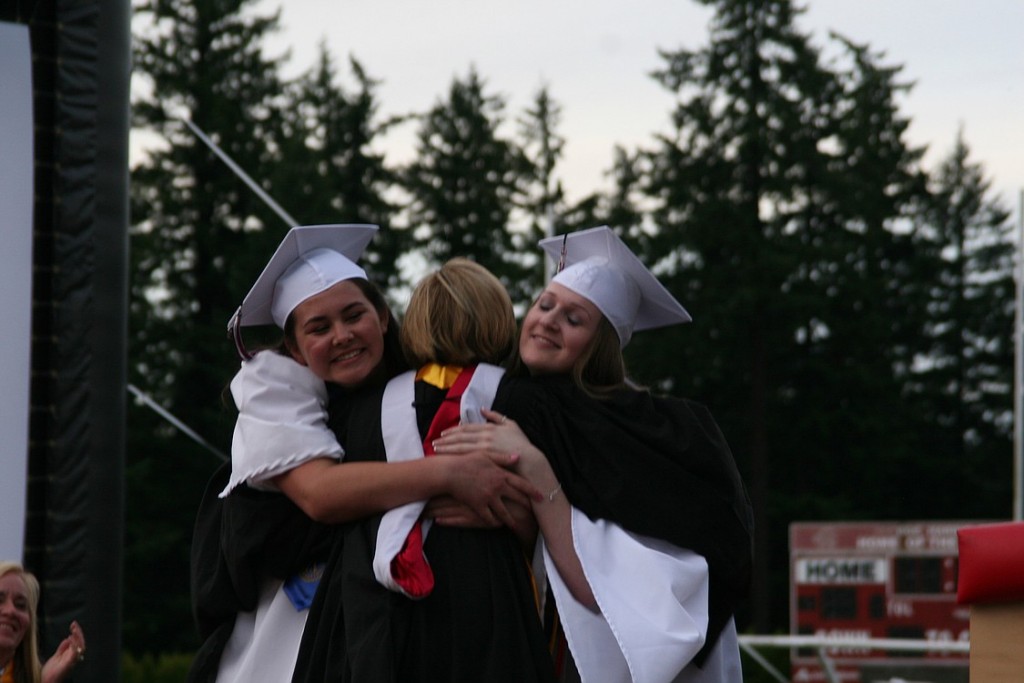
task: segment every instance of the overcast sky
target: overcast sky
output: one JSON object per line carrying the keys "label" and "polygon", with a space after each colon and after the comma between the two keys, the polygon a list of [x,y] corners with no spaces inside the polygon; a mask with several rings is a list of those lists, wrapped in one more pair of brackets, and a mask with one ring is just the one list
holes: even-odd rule
{"label": "overcast sky", "polygon": [[[261,10],[282,6],[283,33],[269,44],[274,51],[291,48],[291,72],[312,65],[318,43],[324,40],[347,76],[347,58],[354,55],[372,77],[382,80],[378,93],[383,114],[423,111],[445,97],[453,77],[464,77],[472,64],[486,81],[488,93],[504,95],[510,120],[530,104],[533,95],[543,83],[563,108],[561,134],[568,140],[560,171],[571,200],[606,186],[603,172],[610,168],[614,144],[631,148],[649,143],[654,132],[667,130],[672,98],[646,74],[662,64],[657,50],[696,49],[707,43],[710,10],[690,0],[286,0],[263,0]],[[901,102],[901,112],[912,119],[908,139],[914,145],[928,145],[927,165],[950,151],[961,123],[974,160],[982,162],[1005,206],[1016,214],[1024,176],[1024,0],[807,0],[799,25],[820,48],[829,44],[828,31],[834,30],[885,53],[886,64],[903,65],[904,78],[917,84]],[[409,125],[386,140],[391,162],[411,156],[415,129]]]}

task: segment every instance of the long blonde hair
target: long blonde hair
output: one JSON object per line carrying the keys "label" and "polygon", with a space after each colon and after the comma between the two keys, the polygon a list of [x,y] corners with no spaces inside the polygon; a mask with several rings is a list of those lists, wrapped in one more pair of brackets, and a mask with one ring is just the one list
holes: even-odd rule
{"label": "long blonde hair", "polygon": [[21,642],[17,647],[13,656],[15,683],[40,683],[42,678],[38,647],[37,624],[37,611],[40,594],[40,586],[35,576],[24,569],[21,564],[11,561],[0,561],[0,577],[10,574],[15,574],[21,577],[26,587],[29,601],[29,626]]}

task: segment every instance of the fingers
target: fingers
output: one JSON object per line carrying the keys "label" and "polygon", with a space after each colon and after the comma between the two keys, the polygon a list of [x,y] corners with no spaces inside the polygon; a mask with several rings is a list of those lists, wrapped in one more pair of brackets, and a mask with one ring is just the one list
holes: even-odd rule
{"label": "fingers", "polygon": [[84,649],[85,647],[85,641],[84,632],[77,621],[72,621],[70,628],[70,636],[78,646]]}
{"label": "fingers", "polygon": [[484,453],[484,454],[491,462],[500,467],[505,468],[512,467],[518,463],[520,458],[519,454],[515,453],[498,453],[489,451]]}
{"label": "fingers", "polygon": [[431,444],[436,454],[456,456],[464,456],[479,453],[492,462],[502,467],[507,468],[515,465],[519,462],[520,456],[504,444],[500,444],[488,439],[465,441],[459,436],[449,436],[434,440]]}
{"label": "fingers", "polygon": [[450,515],[448,516],[440,516],[432,517],[434,523],[440,526],[452,527],[479,528],[482,526],[476,517],[463,516],[459,515]]}
{"label": "fingers", "polygon": [[493,516],[500,525],[506,526],[511,528],[515,526],[517,520],[511,513],[502,500],[499,499],[491,506],[490,510]]}
{"label": "fingers", "polygon": [[487,423],[482,424],[478,423],[463,423],[456,426],[446,429],[441,432],[441,437],[446,437],[458,435],[461,436],[487,434],[491,433],[494,428],[503,425],[516,425],[515,421],[500,413],[489,409],[481,409],[481,414],[487,419]]}
{"label": "fingers", "polygon": [[443,436],[431,443],[435,453],[455,455],[469,452],[476,447],[471,443],[461,443],[457,437],[447,436]]}
{"label": "fingers", "polygon": [[488,529],[497,528],[502,525],[496,520],[489,522],[486,521],[478,515],[461,513],[462,514],[456,514],[440,516],[432,518],[435,524],[440,526],[482,529]]}
{"label": "fingers", "polygon": [[[467,512],[472,514],[474,521],[468,526],[473,526],[487,528],[495,528],[501,526],[501,523],[494,513],[490,506],[494,503],[489,501],[487,504],[482,504],[474,506],[463,512],[460,516],[464,517],[468,517]],[[451,515],[446,515],[447,518],[451,518]]]}
{"label": "fingers", "polygon": [[434,522],[443,526],[452,526],[472,528],[495,528],[501,525],[498,519],[490,510],[486,502],[470,506],[450,497],[438,497],[428,502],[424,509],[424,515],[434,520]]}
{"label": "fingers", "polygon": [[516,493],[525,498],[524,504],[532,500],[539,502],[544,499],[544,494],[528,480],[522,476],[512,475],[506,481]]}
{"label": "fingers", "polygon": [[496,424],[504,424],[508,422],[515,422],[506,416],[493,410],[484,408],[485,409],[481,409],[481,414],[487,419],[489,423]]}
{"label": "fingers", "polygon": [[428,502],[423,511],[424,516],[431,518],[460,516],[463,516],[470,511],[465,504],[451,497],[446,496],[432,499]]}
{"label": "fingers", "polygon": [[535,499],[530,495],[515,489],[510,489],[509,493],[501,497],[508,503],[514,503],[524,507],[530,507]]}
{"label": "fingers", "polygon": [[84,661],[86,652],[84,634],[80,626],[77,621],[72,621],[70,628],[70,634],[65,640],[73,651],[77,662]]}
{"label": "fingers", "polygon": [[484,424],[476,423],[464,423],[459,425],[445,429],[441,433],[441,437],[453,437],[485,434],[493,430],[494,425],[489,423]]}
{"label": "fingers", "polygon": [[440,437],[431,443],[436,452],[457,453],[463,453],[479,448],[486,448],[490,440],[487,432],[479,428],[487,429],[487,425],[465,425],[443,431]]}
{"label": "fingers", "polygon": [[492,526],[484,521],[479,515],[472,511],[467,509],[460,510],[451,510],[431,517],[436,525],[446,526],[470,528],[491,528]]}
{"label": "fingers", "polygon": [[430,518],[437,518],[445,515],[450,511],[453,506],[447,503],[435,502],[432,500],[426,504],[423,510],[423,516]]}
{"label": "fingers", "polygon": [[[513,473],[506,472],[504,477],[490,490],[487,504],[492,511],[498,511],[497,501],[507,501],[514,502],[525,507],[530,507],[534,501],[538,502],[543,499],[543,493],[527,480],[521,476]],[[500,514],[495,515],[500,519]]]}

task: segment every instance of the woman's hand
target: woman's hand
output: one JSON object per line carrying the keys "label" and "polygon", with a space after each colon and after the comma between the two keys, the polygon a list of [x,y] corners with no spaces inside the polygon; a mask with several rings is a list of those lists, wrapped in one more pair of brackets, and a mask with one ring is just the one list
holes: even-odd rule
{"label": "woman's hand", "polygon": [[573,544],[571,514],[571,507],[551,466],[544,454],[533,445],[514,421],[493,411],[485,410],[481,412],[489,423],[462,425],[444,431],[439,439],[434,442],[435,453],[455,454],[483,452],[496,457],[509,453],[519,455],[516,470],[541,491],[545,492],[538,498],[534,496],[532,509],[541,534],[560,574],[575,599],[588,609],[597,611],[597,604]]}
{"label": "woman's hand", "polygon": [[544,459],[543,455],[530,441],[514,421],[492,410],[484,409],[480,412],[489,421],[484,424],[463,424],[446,430],[432,443],[436,453],[456,455],[478,452],[484,453],[493,458],[506,457],[510,454],[518,455],[517,470],[521,472],[538,459]]}
{"label": "woman's hand", "polygon": [[424,517],[430,518],[438,525],[467,528],[501,528],[501,524],[497,522],[490,522],[477,513],[474,509],[450,496],[438,496],[427,502],[423,512]]}
{"label": "woman's hand", "polygon": [[[449,496],[442,496],[429,500],[423,514],[434,520],[434,522],[442,526],[470,528],[499,528],[501,524],[490,523],[466,505]],[[505,506],[514,520],[513,524],[507,525],[520,540],[528,551],[532,551],[538,528],[531,506],[525,505],[518,501],[504,500]]]}
{"label": "woman's hand", "polygon": [[70,633],[59,645],[56,651],[45,663],[42,668],[42,683],[58,683],[66,678],[77,664],[85,658],[85,643],[84,634],[79,624],[73,620],[70,629]]}
{"label": "woman's hand", "polygon": [[496,526],[505,525],[515,529],[517,519],[510,511],[510,502],[529,507],[533,501],[541,498],[541,492],[522,476],[508,469],[518,461],[517,456],[499,455],[474,452],[456,456],[436,455],[432,458],[444,458],[448,461],[449,475],[447,489],[451,497],[465,505],[471,516],[458,515],[465,519],[475,518],[484,526]]}

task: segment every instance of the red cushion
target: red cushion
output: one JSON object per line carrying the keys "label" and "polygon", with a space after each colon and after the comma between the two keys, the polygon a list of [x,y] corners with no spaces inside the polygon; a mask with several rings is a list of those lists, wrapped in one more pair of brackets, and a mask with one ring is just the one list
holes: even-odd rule
{"label": "red cushion", "polygon": [[957,602],[961,604],[1024,601],[1024,522],[1008,522],[964,527],[957,530],[959,553],[959,570],[957,594]]}

